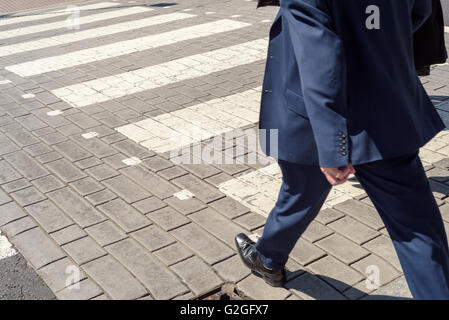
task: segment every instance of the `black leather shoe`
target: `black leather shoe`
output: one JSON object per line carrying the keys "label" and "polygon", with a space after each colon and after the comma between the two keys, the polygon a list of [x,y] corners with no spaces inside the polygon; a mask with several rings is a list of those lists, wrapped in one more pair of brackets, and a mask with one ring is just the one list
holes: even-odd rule
{"label": "black leather shoe", "polygon": [[255,243],[249,237],[242,233],[239,233],[235,238],[236,245],[240,256],[245,265],[253,271],[261,275],[265,282],[274,287],[279,287],[284,285],[286,281],[286,276],[285,269],[279,270],[273,270],[269,269],[265,266],[261,260],[260,256],[254,247]]}

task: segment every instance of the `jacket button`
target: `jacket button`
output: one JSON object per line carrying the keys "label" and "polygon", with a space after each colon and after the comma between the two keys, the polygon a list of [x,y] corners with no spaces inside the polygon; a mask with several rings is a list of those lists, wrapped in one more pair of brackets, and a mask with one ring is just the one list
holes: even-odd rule
{"label": "jacket button", "polygon": [[264,89],[264,93],[270,93],[273,91],[266,89]]}
{"label": "jacket button", "polygon": [[274,56],[272,55],[269,56],[270,59],[274,59]]}

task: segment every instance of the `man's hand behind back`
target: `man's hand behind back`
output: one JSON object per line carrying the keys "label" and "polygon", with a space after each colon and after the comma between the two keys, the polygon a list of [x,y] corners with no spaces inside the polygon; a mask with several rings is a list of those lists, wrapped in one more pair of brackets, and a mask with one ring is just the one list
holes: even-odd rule
{"label": "man's hand behind back", "polygon": [[348,166],[337,168],[327,168],[321,167],[321,170],[331,185],[335,186],[341,184],[345,183],[347,181],[350,174],[354,174],[356,172],[352,164],[346,165]]}

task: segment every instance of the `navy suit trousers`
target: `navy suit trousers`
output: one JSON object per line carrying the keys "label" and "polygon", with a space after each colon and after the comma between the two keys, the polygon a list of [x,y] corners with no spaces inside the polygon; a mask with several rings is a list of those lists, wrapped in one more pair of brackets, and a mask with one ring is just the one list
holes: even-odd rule
{"label": "navy suit trousers", "polygon": [[[432,192],[417,151],[410,155],[376,161],[355,166],[357,179],[363,187],[377,210],[392,240],[411,293],[415,299],[449,299],[449,254],[448,243],[441,214]],[[301,165],[284,161],[279,161],[283,177],[283,183],[275,206],[269,215],[262,235],[256,243],[256,249],[260,254],[265,265],[273,269],[280,269],[284,267],[290,253],[299,238],[319,212],[332,187],[327,181],[318,166]]]}

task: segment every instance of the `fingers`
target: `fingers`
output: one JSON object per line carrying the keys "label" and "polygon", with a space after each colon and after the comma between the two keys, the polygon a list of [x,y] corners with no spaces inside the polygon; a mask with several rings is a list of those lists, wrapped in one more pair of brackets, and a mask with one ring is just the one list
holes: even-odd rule
{"label": "fingers", "polygon": [[348,166],[337,168],[321,168],[321,170],[330,184],[334,186],[345,183],[349,177],[350,174],[354,174],[356,172],[352,164],[346,165]]}

